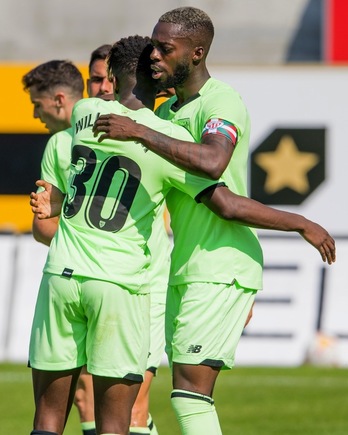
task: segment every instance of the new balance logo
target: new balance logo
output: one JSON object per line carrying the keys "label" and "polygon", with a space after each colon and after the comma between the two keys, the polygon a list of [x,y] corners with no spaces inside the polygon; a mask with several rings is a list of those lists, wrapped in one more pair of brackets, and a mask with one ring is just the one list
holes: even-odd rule
{"label": "new balance logo", "polygon": [[190,345],[186,353],[199,353],[201,351],[202,347],[201,345]]}

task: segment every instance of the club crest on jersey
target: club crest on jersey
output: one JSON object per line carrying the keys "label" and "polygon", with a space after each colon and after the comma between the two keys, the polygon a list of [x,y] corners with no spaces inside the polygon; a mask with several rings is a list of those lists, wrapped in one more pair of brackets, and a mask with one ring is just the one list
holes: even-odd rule
{"label": "club crest on jersey", "polygon": [[217,131],[217,129],[223,125],[223,121],[222,121],[218,119],[212,119],[208,121],[205,127],[205,129],[208,129],[210,133],[211,132],[213,133]]}
{"label": "club crest on jersey", "polygon": [[202,136],[210,134],[218,134],[223,135],[229,139],[235,145],[237,141],[237,128],[231,123],[221,119],[217,118],[212,118],[208,120],[203,130]]}

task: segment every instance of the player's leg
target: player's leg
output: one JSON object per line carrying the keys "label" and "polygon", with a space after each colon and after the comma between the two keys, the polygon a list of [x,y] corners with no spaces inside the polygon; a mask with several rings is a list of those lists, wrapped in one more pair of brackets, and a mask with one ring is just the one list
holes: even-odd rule
{"label": "player's leg", "polygon": [[30,341],[29,356],[29,362],[32,372],[35,406],[34,429],[38,430],[56,432],[61,435],[72,405],[77,381],[81,368],[86,362],[85,347],[86,327],[84,315],[80,309],[79,282],[74,279],[68,279],[58,275],[44,274],[41,282],[35,309]]}
{"label": "player's leg", "polygon": [[93,374],[93,381],[95,408],[95,417],[97,433],[129,433],[131,410],[144,377],[149,349],[149,326],[150,294],[132,293],[127,289],[113,283],[86,279],[83,285],[83,293],[82,302],[88,321],[87,343],[86,348],[88,361],[87,366],[88,372]]}
{"label": "player's leg", "polygon": [[86,367],[84,366],[81,371],[79,378],[77,382],[76,390],[74,399],[74,403],[78,410],[83,435],[95,435],[96,433],[95,429],[94,412],[93,385],[92,375],[88,373]]}
{"label": "player's leg", "polygon": [[105,377],[101,376],[93,376],[95,404],[95,417],[97,433],[104,434],[128,434],[131,414],[131,410],[137,395],[141,384],[130,380]]}
{"label": "player's leg", "polygon": [[63,371],[48,371],[32,369],[33,388],[35,404],[34,427],[35,430],[43,430],[62,434],[72,405],[77,380],[80,372],[80,368]]}
{"label": "player's leg", "polygon": [[151,384],[154,374],[146,369],[144,380],[144,382],[142,383],[132,409],[131,415],[130,434],[151,434],[150,430],[147,424],[149,413],[149,402],[150,388]]}
{"label": "player's leg", "polygon": [[221,368],[231,368],[234,363],[234,354],[255,297],[255,291],[241,288],[237,286],[199,283],[169,288],[167,300],[166,317],[166,348],[173,370],[173,390],[171,398],[173,407],[183,434],[190,435],[219,434],[221,431],[212,396],[216,379]]}
{"label": "player's leg", "polygon": [[156,375],[157,369],[160,365],[163,357],[165,344],[164,323],[165,307],[167,286],[166,279],[167,273],[164,279],[151,279],[151,286],[150,322],[150,349],[144,381],[142,384],[132,410],[130,434],[143,434],[158,435],[156,426],[149,411],[150,389],[153,379]]}

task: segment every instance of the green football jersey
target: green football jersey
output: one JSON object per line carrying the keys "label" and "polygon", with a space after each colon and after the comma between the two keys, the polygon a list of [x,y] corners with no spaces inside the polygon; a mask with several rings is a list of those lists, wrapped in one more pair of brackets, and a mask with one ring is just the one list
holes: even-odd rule
{"label": "green football jersey", "polygon": [[41,164],[41,178],[59,188],[63,192],[65,192],[67,188],[67,181],[70,171],[71,155],[72,127],[63,131],[58,132],[51,136],[46,145]]}
{"label": "green football jersey", "polygon": [[[174,240],[171,262],[170,285],[194,282],[230,283],[235,279],[243,288],[262,289],[262,275],[263,259],[261,247],[255,230],[239,224],[222,220],[205,208],[199,206],[191,198],[173,190],[167,197],[167,206],[170,213]],[[175,96],[160,106],[156,113],[163,119],[170,119],[175,123],[185,127],[193,136],[196,142],[200,142],[205,134],[223,134],[237,143],[231,160],[222,178],[231,191],[240,195],[247,196],[247,164],[249,151],[250,119],[248,112],[238,93],[228,85],[211,77],[200,90],[198,94],[176,110],[172,105],[177,101]]]}
{"label": "green football jersey", "polygon": [[127,116],[164,134],[184,140],[193,140],[191,136],[185,129],[157,117],[149,109],[129,110],[116,101],[105,101],[96,97],[78,101],[73,110],[72,123],[73,133],[71,166],[66,197],[63,206],[58,230],[51,244],[44,271],[59,274],[68,277],[73,275],[119,283],[132,291],[148,292],[148,269],[152,254],[148,242],[153,230],[153,224],[156,219],[162,219],[162,209],[165,197],[172,188],[176,188],[189,195],[193,199],[202,191],[217,182],[190,175],[172,165],[148,150],[139,143],[110,140],[98,142],[92,131],[93,124],[100,114],[114,113]]}
{"label": "green football jersey", "polygon": [[[70,128],[55,134],[49,139],[45,148],[41,164],[41,178],[57,187],[63,192],[67,192],[67,182],[70,172],[72,138],[74,129]],[[152,233],[148,244],[153,256],[148,270],[149,274],[149,279],[154,287],[162,288],[167,285],[169,274],[170,259],[169,261],[171,245],[167,234],[165,228],[163,219],[158,219],[154,222]],[[159,214],[164,213],[164,203],[161,210],[159,210]],[[43,190],[40,187],[38,191]]]}

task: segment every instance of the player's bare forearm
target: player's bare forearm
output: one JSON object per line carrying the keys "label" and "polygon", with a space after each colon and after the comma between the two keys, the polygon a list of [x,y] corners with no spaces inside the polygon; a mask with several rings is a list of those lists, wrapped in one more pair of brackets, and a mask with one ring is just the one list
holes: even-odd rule
{"label": "player's bare forearm", "polygon": [[58,226],[59,218],[55,217],[46,219],[39,219],[35,213],[32,228],[33,236],[36,241],[42,243],[47,246],[49,246],[53,238]]}
{"label": "player's bare forearm", "polygon": [[201,198],[202,202],[216,214],[222,218],[228,220],[232,220],[244,225],[256,228],[291,232],[298,232],[304,239],[318,250],[324,262],[333,263],[336,258],[335,241],[325,229],[316,223],[309,220],[303,216],[298,214],[283,211],[272,208],[252,199],[234,194],[225,187],[218,187]]}
{"label": "player's bare forearm", "polygon": [[55,217],[60,215],[62,205],[64,196],[60,190],[51,184],[46,182],[43,180],[39,180],[35,183],[38,187],[42,187],[46,190],[39,192],[32,192],[30,195],[30,203],[33,213],[35,213],[38,219],[45,219]]}
{"label": "player's bare forearm", "polygon": [[216,135],[212,135],[201,144],[187,141],[181,141],[170,137],[135,122],[128,117],[112,114],[107,115],[101,115],[96,121],[93,128],[95,134],[101,134],[98,138],[100,142],[105,139],[131,140],[142,143],[147,148],[178,167],[193,174],[202,176],[206,178],[219,179],[226,168],[233,152],[233,145],[229,140],[221,136]]}

